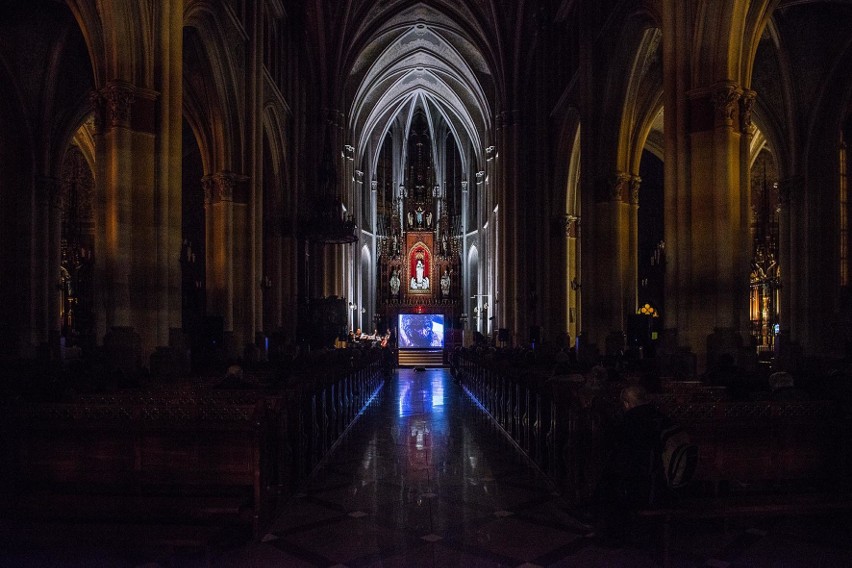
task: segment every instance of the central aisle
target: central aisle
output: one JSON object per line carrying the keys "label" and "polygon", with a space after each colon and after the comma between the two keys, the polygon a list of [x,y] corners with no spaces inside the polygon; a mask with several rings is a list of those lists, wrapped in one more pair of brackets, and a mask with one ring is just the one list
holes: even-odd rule
{"label": "central aisle", "polygon": [[530,468],[444,369],[421,371],[402,369],[395,373],[315,478],[287,505],[262,542],[254,547],[250,555],[255,565],[308,566],[492,566],[551,565],[569,557],[582,563],[580,550],[589,545],[574,520],[560,509],[549,485]]}

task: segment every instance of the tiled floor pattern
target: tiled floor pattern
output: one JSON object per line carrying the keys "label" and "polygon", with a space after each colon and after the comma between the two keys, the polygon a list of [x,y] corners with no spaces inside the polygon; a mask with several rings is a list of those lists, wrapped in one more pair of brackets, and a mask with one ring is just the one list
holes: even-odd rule
{"label": "tiled floor pattern", "polygon": [[[654,537],[631,547],[605,548],[596,539],[583,537],[586,532],[537,472],[528,466],[444,369],[420,371],[404,369],[395,373],[316,476],[289,501],[261,541],[236,548],[223,545],[203,558],[195,556],[148,558],[117,557],[97,551],[65,550],[0,557],[0,566],[120,566],[154,568],[162,566],[265,567],[537,567],[658,567],[661,559]],[[681,524],[675,532],[673,565],[677,567],[852,567],[852,528],[848,519],[820,519]]]}
{"label": "tiled floor pattern", "polygon": [[[403,368],[386,386],[334,454],[327,466],[289,503],[261,543],[216,557],[214,566],[429,567],[635,567],[658,566],[661,559],[655,539],[627,548],[606,548],[590,537],[545,481],[517,453],[443,368],[418,372]],[[700,524],[677,527],[672,564],[685,567],[808,566],[852,567],[852,529],[844,521],[824,519],[817,521],[762,521],[771,531],[752,529],[754,521],[742,525]]]}

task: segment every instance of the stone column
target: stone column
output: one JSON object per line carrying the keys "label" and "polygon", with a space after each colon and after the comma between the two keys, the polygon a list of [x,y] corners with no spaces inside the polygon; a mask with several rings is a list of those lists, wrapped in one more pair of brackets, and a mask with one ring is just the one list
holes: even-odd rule
{"label": "stone column", "polygon": [[[479,237],[476,243],[479,255],[477,265],[478,273],[471,275],[472,290],[475,290],[477,294],[487,294],[487,262],[486,255],[487,251],[485,230],[483,226],[487,220],[488,216],[484,205],[485,181],[487,177],[486,171],[482,170],[475,173],[476,183],[476,195],[477,201],[473,206],[477,208],[478,229],[477,233]],[[498,261],[496,268],[497,280],[502,285],[505,274],[505,263],[499,261],[503,257],[503,253],[506,249],[505,239],[501,236],[495,244],[495,250],[494,254]],[[502,306],[493,312],[498,314],[499,321],[505,321],[505,310],[508,306]],[[477,324],[477,330],[483,333],[487,332],[487,326],[478,319]],[[482,297],[471,298],[472,306],[480,306],[483,302]],[[494,169],[493,159],[487,161],[486,168]],[[502,220],[501,210],[498,209],[497,222],[499,226]]]}
{"label": "stone column", "polygon": [[624,302],[625,308],[623,317],[626,319],[637,311],[639,305],[638,292],[638,234],[639,230],[638,221],[639,200],[641,179],[638,175],[632,175],[629,181],[629,212],[628,243],[626,253],[626,268],[624,282]]}
{"label": "stone column", "polygon": [[595,224],[591,229],[592,243],[588,243],[593,253],[584,271],[584,284],[594,289],[593,297],[585,305],[589,308],[584,317],[584,331],[589,333],[589,340],[600,347],[607,343],[611,344],[611,350],[615,349],[614,338],[623,335],[627,298],[626,294],[629,287],[635,288],[635,283],[629,284],[630,200],[630,184],[632,176],[623,172],[616,172],[608,176],[597,179],[595,184],[594,207]]}
{"label": "stone column", "polygon": [[250,22],[248,86],[248,126],[249,134],[248,145],[250,161],[247,171],[249,177],[247,185],[247,240],[249,261],[246,267],[246,276],[245,294],[240,301],[249,305],[250,313],[246,313],[246,323],[251,334],[244,342],[263,346],[264,319],[262,298],[263,258],[263,203],[263,144],[264,90],[265,78],[263,58],[264,41],[264,4],[260,2],[250,2],[248,6]]}
{"label": "stone column", "polygon": [[[158,164],[155,175],[157,212],[156,216],[158,248],[157,274],[161,291],[158,297],[157,346],[168,345],[177,349],[178,359],[185,356],[185,342],[183,337],[181,271],[179,256],[182,244],[182,148],[183,84],[183,0],[159,0],[159,33],[155,35],[159,50],[157,65],[160,74],[155,80],[160,93],[157,117],[157,129],[158,143],[155,151]],[[184,369],[188,361],[181,361]]]}
{"label": "stone column", "polygon": [[[746,245],[742,223],[740,131],[738,105],[742,92],[734,82],[723,81],[703,89],[696,89],[688,93],[691,110],[690,159],[690,244],[687,261],[690,277],[679,301],[687,303],[689,325],[681,335],[699,356],[699,371],[706,365],[712,366],[719,354],[736,352],[741,345],[739,314],[748,297],[747,282],[738,282],[743,249]],[[707,353],[706,362],[701,355]]]}
{"label": "stone column", "polygon": [[[751,268],[751,240],[750,236],[751,214],[751,187],[750,154],[751,142],[756,129],[752,122],[752,111],[757,95],[755,91],[746,89],[742,94],[739,101],[739,123],[741,135],[739,158],[740,162],[740,184],[739,221],[740,232],[739,239],[743,245],[738,251],[732,251],[735,255],[735,272],[734,279],[745,291],[745,300],[736,307],[737,329],[744,342],[748,343],[751,334],[750,323],[749,304],[748,300]],[[734,291],[735,297],[738,291],[735,287]]]}
{"label": "stone column", "polygon": [[95,254],[97,287],[98,330],[104,333],[104,345],[110,364],[132,374],[138,364],[144,364],[143,354],[151,353],[157,345],[164,345],[168,339],[165,325],[161,326],[161,310],[168,295],[169,279],[167,272],[166,252],[161,250],[161,220],[153,205],[160,200],[155,172],[164,165],[158,158],[155,142],[157,93],[120,81],[112,81],[92,96],[96,127],[97,209]]}
{"label": "stone column", "polygon": [[103,88],[97,95],[96,127],[100,132],[101,147],[98,153],[98,192],[100,201],[98,231],[100,242],[96,243],[96,263],[101,265],[103,277],[99,279],[104,305],[105,326],[107,330],[113,327],[131,327],[129,285],[132,238],[131,186],[133,177],[132,133],[130,127],[131,107],[135,100],[135,92],[131,85],[116,81]]}
{"label": "stone column", "polygon": [[576,338],[578,332],[582,327],[581,315],[579,307],[582,284],[582,278],[580,272],[581,263],[579,257],[579,248],[577,244],[580,234],[580,217],[568,214],[563,217],[564,236],[567,240],[567,263],[568,267],[566,284],[567,312],[565,316],[567,323],[566,328],[572,339]]}
{"label": "stone column", "polygon": [[207,287],[207,314],[223,316],[226,339],[226,349],[232,354],[236,354],[238,348],[253,339],[253,328],[251,320],[251,305],[243,299],[247,297],[248,288],[256,285],[248,278],[247,264],[252,261],[248,254],[247,178],[227,171],[206,176],[202,179],[205,195]]}

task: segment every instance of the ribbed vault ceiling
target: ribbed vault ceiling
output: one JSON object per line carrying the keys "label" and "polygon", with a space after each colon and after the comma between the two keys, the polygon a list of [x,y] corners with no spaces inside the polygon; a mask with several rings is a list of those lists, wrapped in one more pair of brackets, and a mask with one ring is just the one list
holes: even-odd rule
{"label": "ribbed vault ceiling", "polygon": [[390,15],[382,22],[378,13],[372,14],[378,24],[362,43],[363,47],[354,60],[346,91],[351,98],[349,129],[359,151],[372,146],[377,153],[383,136],[394,127],[401,127],[406,138],[415,112],[419,108],[426,114],[432,137],[447,130],[454,134],[463,153],[471,147],[479,159],[486,144],[492,116],[489,94],[494,92],[491,72],[475,40],[467,35],[460,25],[434,9],[418,5],[406,11]]}

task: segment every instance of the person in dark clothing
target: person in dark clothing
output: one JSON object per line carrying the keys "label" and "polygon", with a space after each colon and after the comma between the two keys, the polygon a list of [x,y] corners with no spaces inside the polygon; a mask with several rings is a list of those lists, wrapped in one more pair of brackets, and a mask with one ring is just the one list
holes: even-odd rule
{"label": "person in dark clothing", "polygon": [[622,390],[620,399],[624,409],[623,420],[614,428],[610,439],[609,450],[595,494],[596,500],[600,508],[599,513],[601,531],[606,538],[621,541],[626,537],[638,509],[662,503],[667,496],[667,488],[662,468],[661,432],[672,424],[671,420],[653,405],[646,389],[640,385],[631,385]]}

